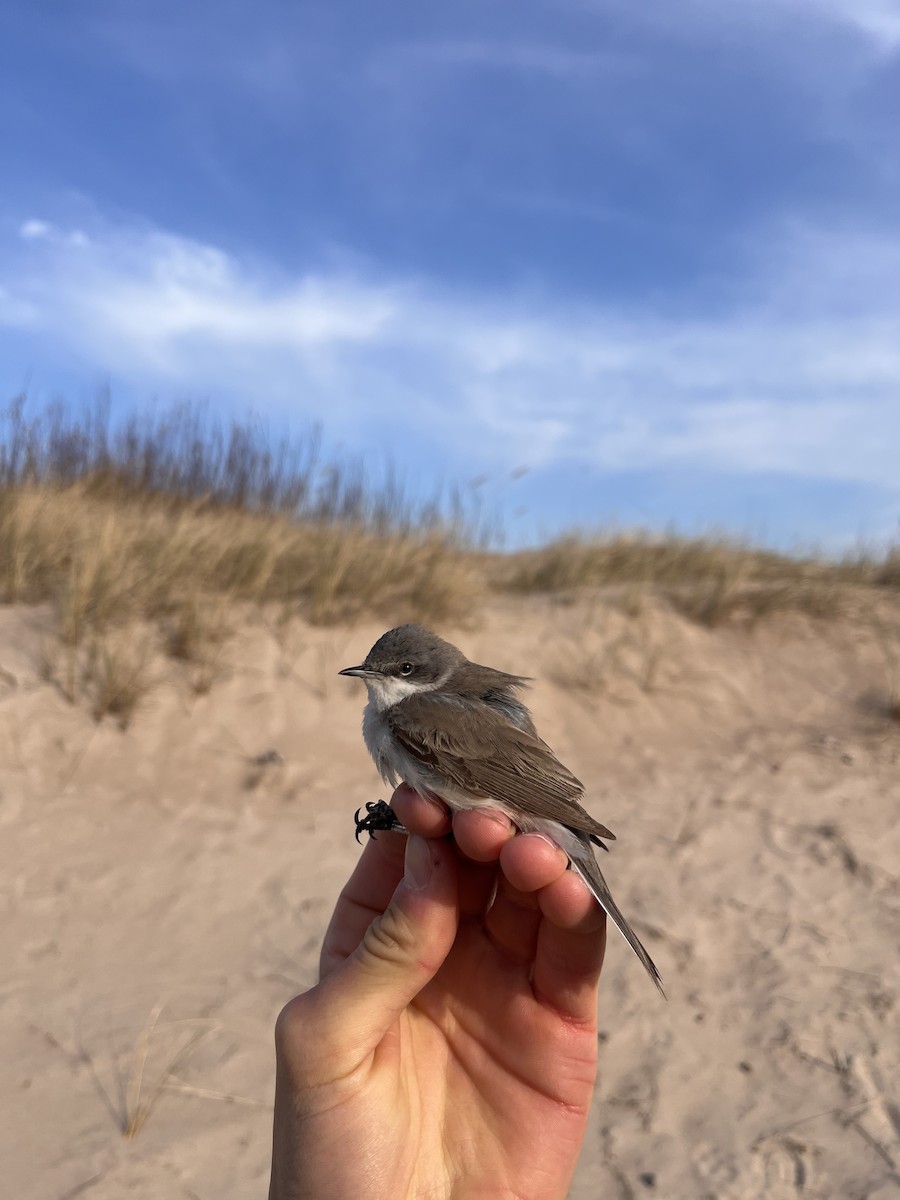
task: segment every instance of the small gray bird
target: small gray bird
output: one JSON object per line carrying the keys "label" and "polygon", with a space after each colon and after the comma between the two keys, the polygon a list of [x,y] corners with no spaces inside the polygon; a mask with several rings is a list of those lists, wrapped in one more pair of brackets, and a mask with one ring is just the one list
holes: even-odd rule
{"label": "small gray bird", "polygon": [[[607,849],[601,839],[614,840],[614,835],[582,808],[583,786],[538,736],[530,712],[515,694],[528,679],[470,662],[459,649],[417,624],[408,624],[388,631],[377,641],[361,665],[341,670],[341,675],[363,678],[369,694],[362,725],[365,742],[383,780],[393,788],[401,779],[420,794],[441,799],[453,809],[489,807],[503,811],[522,832],[545,832],[561,847],[600,905],[616,924],[662,993],[661,979],[655,965],[613,899],[598,866],[591,844]],[[358,832],[399,827],[391,810],[384,804],[366,805],[369,815],[358,822]]]}

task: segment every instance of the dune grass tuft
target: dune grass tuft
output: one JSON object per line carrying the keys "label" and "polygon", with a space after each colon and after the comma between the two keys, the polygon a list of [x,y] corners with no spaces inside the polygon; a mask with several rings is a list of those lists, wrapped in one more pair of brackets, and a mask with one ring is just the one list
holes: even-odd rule
{"label": "dune grass tuft", "polygon": [[748,546],[730,539],[661,537],[640,534],[590,538],[579,534],[561,538],[537,550],[510,557],[497,571],[497,587],[517,594],[568,594],[601,587],[625,594],[636,589],[662,598],[680,614],[701,625],[713,627],[733,622],[752,624],[773,615],[797,611],[816,618],[833,618],[848,612],[861,589],[900,590],[900,558],[895,550],[882,559],[862,556],[840,562],[814,557],[794,557]]}
{"label": "dune grass tuft", "polygon": [[291,604],[314,622],[334,622],[372,611],[434,621],[462,619],[471,611],[481,586],[464,553],[477,540],[476,522],[464,519],[460,503],[412,504],[393,480],[369,486],[358,469],[320,462],[317,435],[269,447],[266,431],[249,421],[225,429],[188,406],[142,424],[134,419],[113,433],[104,412],[72,416],[55,408],[29,421],[19,403],[7,412],[0,445],[0,597],[6,602],[54,601],[64,643],[78,646],[86,635],[134,619],[166,622],[170,650],[176,657],[189,658],[211,603]]}
{"label": "dune grass tuft", "polygon": [[841,616],[864,594],[900,593],[900,550],[834,562],[817,556],[792,557],[722,538],[581,534],[560,537],[534,550],[508,554],[489,552],[483,517],[471,496],[413,502],[391,475],[372,483],[355,464],[325,461],[317,431],[295,438],[275,438],[256,420],[221,423],[201,407],[187,405],[114,423],[104,402],[79,413],[54,405],[30,417],[21,398],[0,415],[0,602],[52,603],[63,665],[47,668],[69,699],[88,695],[95,715],[111,714],[125,726],[152,684],[146,658],[121,631],[138,627],[173,659],[187,665],[195,692],[207,692],[221,673],[221,653],[236,610],[276,610],[322,624],[377,615],[392,623],[413,619],[444,626],[470,622],[486,593],[572,597],[588,592],[601,595],[627,616],[637,617],[649,596],[700,626],[753,623],[793,611],[821,619]]}

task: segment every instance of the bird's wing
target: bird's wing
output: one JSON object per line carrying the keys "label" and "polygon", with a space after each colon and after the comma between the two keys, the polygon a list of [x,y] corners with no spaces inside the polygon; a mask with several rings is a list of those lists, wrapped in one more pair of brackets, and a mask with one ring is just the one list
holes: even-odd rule
{"label": "bird's wing", "polygon": [[489,704],[460,702],[438,693],[413,695],[390,708],[385,715],[393,735],[408,753],[468,796],[490,798],[526,813],[554,820],[594,838],[614,839],[614,835],[590,816],[581,805],[584,787],[535,733],[515,725]]}

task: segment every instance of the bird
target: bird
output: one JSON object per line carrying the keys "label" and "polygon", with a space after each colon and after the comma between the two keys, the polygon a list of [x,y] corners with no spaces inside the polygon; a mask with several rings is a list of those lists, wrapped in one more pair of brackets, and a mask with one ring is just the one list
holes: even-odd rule
{"label": "bird", "polygon": [[[455,811],[487,807],[504,812],[521,832],[543,832],[559,845],[598,903],[611,918],[663,995],[662,981],[655,964],[612,897],[593,851],[594,845],[605,850],[615,835],[591,816],[581,804],[585,788],[538,735],[531,713],[517,695],[530,679],[469,661],[460,649],[419,624],[404,624],[388,631],[377,640],[361,664],[341,670],[339,675],[363,679],[369,696],[363,717],[363,739],[383,781],[393,788],[401,780],[422,796],[440,799]],[[366,804],[367,816],[357,820],[357,833],[402,828],[387,803]]]}

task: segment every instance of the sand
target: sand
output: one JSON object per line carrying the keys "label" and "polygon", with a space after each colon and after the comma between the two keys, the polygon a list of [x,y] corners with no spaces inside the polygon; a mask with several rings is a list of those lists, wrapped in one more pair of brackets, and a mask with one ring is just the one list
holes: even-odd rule
{"label": "sand", "polygon": [[[572,1200],[740,1200],[803,1197],[886,1200],[900,1191],[900,728],[881,709],[899,639],[896,620],[821,623],[782,617],[755,631],[699,629],[659,610],[628,618],[599,603],[563,608],[533,600],[492,606],[473,630],[443,629],[475,659],[536,676],[530,698],[541,732],[586,784],[591,811],[618,834],[606,871],[614,892],[661,968],[670,1000],[664,1004],[621,939],[611,934],[601,996],[601,1072]],[[159,661],[157,683],[126,732],[69,702],[41,674],[53,626],[45,609],[0,609],[0,1056],[3,1064],[0,1148],[5,1194],[25,1200],[263,1196],[267,1187],[273,1078],[272,1025],[283,1002],[313,981],[318,947],[332,904],[357,855],[351,813],[383,793],[360,738],[361,687],[334,674],[362,657],[384,623],[332,630],[250,620],[224,651],[223,674],[208,695],[193,695],[184,669]]]}

